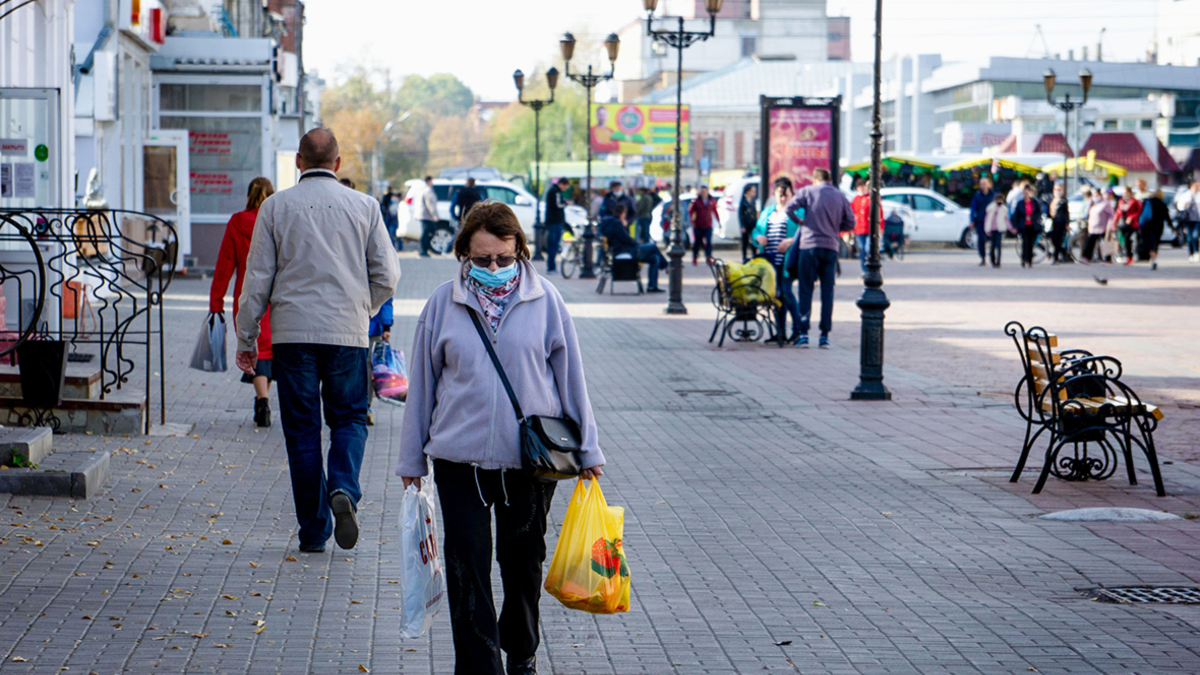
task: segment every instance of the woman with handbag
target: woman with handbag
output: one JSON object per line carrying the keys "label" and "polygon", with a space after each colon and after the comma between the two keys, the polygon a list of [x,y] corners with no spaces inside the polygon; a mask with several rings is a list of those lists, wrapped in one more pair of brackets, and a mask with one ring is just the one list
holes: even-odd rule
{"label": "woman with handbag", "polygon": [[[529,675],[535,673],[546,522],[556,483],[537,476],[593,478],[601,475],[604,464],[583,372],[582,360],[573,322],[558,291],[533,268],[522,229],[513,211],[503,203],[488,199],[469,211],[453,249],[462,266],[453,279],[435,290],[418,319],[410,360],[409,389],[396,472],[405,485],[420,485],[430,456],[445,526],[443,551],[458,675]],[[504,604],[497,620],[491,587],[492,510],[496,518],[496,550],[504,591]],[[507,669],[502,668],[501,650],[507,654]]]}
{"label": "woman with handbag", "polygon": [[[228,223],[221,243],[210,289],[210,312],[220,314],[224,312],[224,296],[228,289],[231,278],[236,270],[237,277],[234,287],[234,321],[238,311],[238,304],[247,267],[247,257],[259,208],[263,202],[275,192],[273,185],[269,179],[260,176],[252,180],[248,189],[246,209],[233,215]],[[254,375],[242,374],[241,382],[252,384],[255,391],[254,420],[257,427],[271,427],[271,419],[268,395],[272,378],[272,348],[269,309],[260,322],[260,332],[257,340],[258,358]]]}

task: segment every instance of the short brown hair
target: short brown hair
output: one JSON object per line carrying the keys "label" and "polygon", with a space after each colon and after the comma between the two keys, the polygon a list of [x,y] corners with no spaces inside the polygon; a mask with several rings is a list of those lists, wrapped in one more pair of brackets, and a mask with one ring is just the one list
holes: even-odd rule
{"label": "short brown hair", "polygon": [[250,182],[247,195],[246,210],[251,211],[260,207],[263,202],[275,192],[272,182],[266,177],[259,176],[255,178]]}
{"label": "short brown hair", "polygon": [[454,251],[456,258],[461,262],[470,256],[470,242],[474,235],[481,230],[485,231],[503,240],[514,239],[517,259],[530,259],[526,238],[518,219],[510,207],[502,202],[492,199],[487,199],[473,205],[464,216],[462,226],[455,240]]}
{"label": "short brown hair", "polygon": [[339,156],[339,148],[337,140],[332,130],[322,127],[317,127],[307,132],[300,140],[298,154],[307,168],[324,167],[332,167]]}

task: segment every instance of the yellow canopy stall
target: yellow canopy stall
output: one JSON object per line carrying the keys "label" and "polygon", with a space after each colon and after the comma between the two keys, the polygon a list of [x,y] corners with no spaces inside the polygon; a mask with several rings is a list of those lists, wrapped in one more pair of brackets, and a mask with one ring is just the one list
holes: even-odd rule
{"label": "yellow canopy stall", "polygon": [[[1079,168],[1084,171],[1093,171],[1097,168],[1104,170],[1108,176],[1117,177],[1124,177],[1127,173],[1127,169],[1117,164],[1101,160],[1084,157],[1082,160],[1082,164]],[[1064,170],[1064,162],[1060,161],[1043,166],[1042,170],[1047,172],[1054,171],[1061,173],[1076,168],[1077,162],[1075,158],[1071,158],[1066,161]]]}
{"label": "yellow canopy stall", "polygon": [[941,167],[941,172],[946,172],[969,169],[977,166],[986,165],[990,166],[995,161],[999,167],[1011,169],[1020,173],[1034,175],[1042,170],[1037,167],[1012,160],[1004,158],[995,158],[987,156],[979,156],[979,157],[964,159]]}

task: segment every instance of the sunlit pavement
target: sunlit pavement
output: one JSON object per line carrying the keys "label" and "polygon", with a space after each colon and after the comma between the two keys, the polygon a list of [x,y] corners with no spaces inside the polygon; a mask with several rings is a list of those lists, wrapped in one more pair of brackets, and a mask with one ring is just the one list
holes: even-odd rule
{"label": "sunlit pavement", "polygon": [[[1103,604],[1077,592],[1097,586],[1200,583],[1196,522],[1075,524],[1040,521],[1034,515],[1066,507],[1120,505],[1200,514],[1200,454],[1196,450],[1200,267],[1167,250],[1159,269],[1045,264],[1023,271],[1010,253],[1004,269],[979,268],[971,251],[916,252],[884,268],[889,299],[886,382],[896,396],[890,403],[851,403],[847,396],[858,380],[857,263],[843,260],[831,351],[707,341],[714,317],[709,271],[687,263],[687,317],[664,317],[665,296],[596,296],[594,281],[553,279],[575,314],[608,465],[603,485],[610,504],[626,506],[625,545],[634,582],[632,611],[596,618],[542,597],[541,673],[1135,673],[1200,672],[1199,610],[1193,606]],[[251,390],[232,373],[213,375],[185,369],[197,326],[207,311],[207,281],[178,280],[168,296],[168,421],[193,425],[186,436],[141,438],[58,437],[56,447],[114,450],[112,479],[104,492],[90,501],[10,497],[0,531],[0,632],[4,672],[71,673],[451,673],[453,662],[448,618],[440,616],[430,635],[413,641],[398,638],[396,528],[401,487],[393,472],[401,412],[378,403],[363,471],[362,536],[355,550],[299,554],[280,427],[258,432],[252,425]],[[1038,457],[1018,484],[1007,483],[1023,430],[1009,401],[1021,370],[1003,324],[1014,319],[1058,333],[1062,344],[1120,358],[1128,382],[1167,413],[1158,435],[1168,498],[1156,498],[1141,460],[1138,487],[1121,479],[1073,485],[1052,479],[1041,496],[1030,496]],[[456,270],[454,262],[403,255],[393,342],[407,350],[424,297]],[[552,545],[566,505],[560,495],[553,510]]]}

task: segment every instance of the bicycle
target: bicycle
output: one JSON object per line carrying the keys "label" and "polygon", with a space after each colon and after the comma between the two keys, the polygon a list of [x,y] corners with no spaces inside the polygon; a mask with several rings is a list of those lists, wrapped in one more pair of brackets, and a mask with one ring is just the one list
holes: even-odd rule
{"label": "bicycle", "polygon": [[[565,246],[560,254],[559,265],[561,274],[564,279],[570,279],[577,271],[583,267],[584,257],[584,247],[581,237],[576,236],[571,228],[567,226],[564,237]],[[569,234],[570,240],[566,239]]]}

